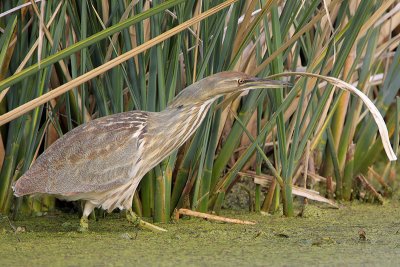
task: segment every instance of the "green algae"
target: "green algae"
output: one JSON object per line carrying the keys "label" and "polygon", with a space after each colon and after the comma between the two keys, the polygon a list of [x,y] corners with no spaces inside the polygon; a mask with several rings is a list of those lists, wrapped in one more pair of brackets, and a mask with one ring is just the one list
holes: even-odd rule
{"label": "green algae", "polygon": [[[75,232],[80,219],[75,215],[49,215],[41,217],[28,217],[12,222],[13,226],[23,230],[16,234],[12,231],[7,219],[0,220],[0,266],[125,266],[129,265],[142,266],[216,266],[317,265],[369,265],[394,266],[400,263],[400,206],[398,202],[391,202],[382,206],[367,204],[348,203],[337,210],[308,205],[303,213],[304,217],[286,218],[279,215],[263,215],[245,212],[224,212],[224,216],[257,221],[255,226],[225,224],[190,218],[184,218],[175,223],[159,225],[169,230],[167,233],[154,233],[142,230],[137,231],[125,220],[123,215],[113,214],[95,221],[90,221],[90,232],[82,234]],[[360,235],[365,232],[365,241]]]}

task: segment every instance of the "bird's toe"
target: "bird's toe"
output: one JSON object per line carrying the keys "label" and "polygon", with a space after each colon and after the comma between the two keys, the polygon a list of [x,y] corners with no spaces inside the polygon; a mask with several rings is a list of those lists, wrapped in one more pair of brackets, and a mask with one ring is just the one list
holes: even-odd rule
{"label": "bird's toe", "polygon": [[77,231],[81,233],[86,232],[90,231],[89,230],[88,222],[88,218],[86,218],[82,217],[80,220],[80,225],[77,230]]}

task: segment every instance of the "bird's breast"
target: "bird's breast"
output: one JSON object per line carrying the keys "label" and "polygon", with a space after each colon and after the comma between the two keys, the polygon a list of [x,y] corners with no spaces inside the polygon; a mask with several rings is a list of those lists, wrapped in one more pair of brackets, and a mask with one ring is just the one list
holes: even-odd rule
{"label": "bird's breast", "polygon": [[208,101],[202,105],[196,106],[184,107],[177,110],[173,110],[168,113],[164,112],[158,113],[159,117],[153,119],[148,121],[148,130],[144,138],[145,142],[144,149],[144,154],[146,161],[149,165],[150,169],[155,166],[174,151],[184,144],[184,142],[188,140],[199,127],[206,116],[209,109],[213,101]]}

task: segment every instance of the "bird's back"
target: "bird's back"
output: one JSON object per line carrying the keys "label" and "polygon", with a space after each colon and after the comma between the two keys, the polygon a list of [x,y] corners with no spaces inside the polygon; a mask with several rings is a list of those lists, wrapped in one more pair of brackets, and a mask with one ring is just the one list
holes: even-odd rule
{"label": "bird's back", "polygon": [[59,139],[42,154],[38,158],[28,171],[17,181],[14,187],[14,195],[19,196],[37,193],[42,193],[69,196],[80,193],[105,191],[128,182],[135,174],[135,168],[140,159],[140,146],[143,141],[146,130],[148,113],[139,111],[133,111],[113,115],[93,120],[72,130]]}

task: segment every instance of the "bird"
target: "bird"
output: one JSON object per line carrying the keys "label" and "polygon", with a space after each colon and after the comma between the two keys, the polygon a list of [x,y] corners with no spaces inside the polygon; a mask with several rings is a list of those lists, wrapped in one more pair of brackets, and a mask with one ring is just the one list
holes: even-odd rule
{"label": "bird", "polygon": [[215,74],[202,79],[188,86],[179,93],[163,111],[157,112],[150,112],[137,110],[124,112],[95,119],[80,125],[68,132],[58,139],[43,152],[23,175],[13,184],[14,195],[18,197],[41,194],[52,195],[62,200],[73,201],[81,200],[85,201],[83,212],[80,222],[79,231],[87,231],[89,226],[88,217],[95,208],[101,208],[109,212],[115,209],[127,210],[127,220],[148,229],[164,231],[164,229],[141,220],[131,209],[134,194],[143,176],[187,141],[200,125],[206,116],[211,106],[219,97],[232,93],[249,91],[254,89],[281,88],[288,84],[283,81],[254,77],[241,72],[229,71]]}

